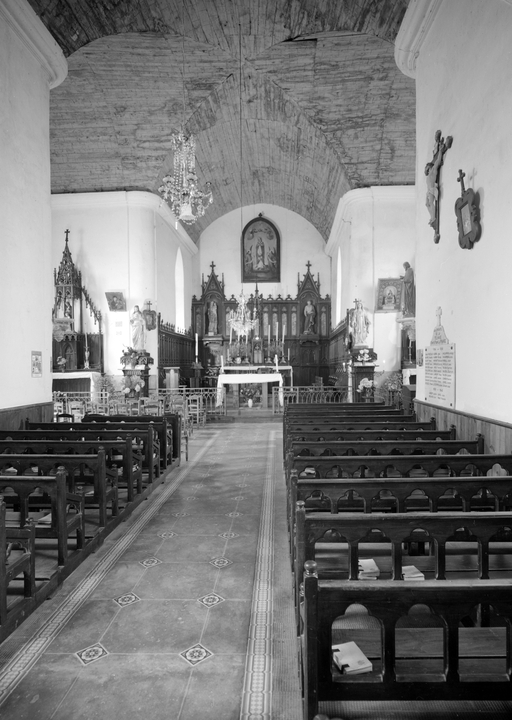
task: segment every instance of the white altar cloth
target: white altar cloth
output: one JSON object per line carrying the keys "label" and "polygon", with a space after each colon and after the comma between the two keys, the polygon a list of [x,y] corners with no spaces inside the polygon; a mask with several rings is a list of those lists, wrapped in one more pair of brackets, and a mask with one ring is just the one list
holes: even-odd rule
{"label": "white altar cloth", "polygon": [[234,373],[230,372],[228,373],[219,374],[217,382],[217,390],[216,407],[222,406],[223,394],[223,386],[227,384],[241,384],[258,383],[279,382],[279,400],[281,407],[283,404],[283,395],[282,391],[283,383],[283,378],[282,374],[278,372],[270,373]]}

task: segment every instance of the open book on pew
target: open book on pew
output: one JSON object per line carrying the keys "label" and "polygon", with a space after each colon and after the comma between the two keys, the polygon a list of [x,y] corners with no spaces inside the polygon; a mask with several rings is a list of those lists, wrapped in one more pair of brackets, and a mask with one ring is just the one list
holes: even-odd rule
{"label": "open book on pew", "polygon": [[409,566],[402,566],[402,573],[404,581],[418,581],[425,580],[425,577],[423,573],[417,569],[413,564]]}
{"label": "open book on pew", "polygon": [[367,673],[372,672],[373,666],[371,662],[364,654],[355,642],[349,640],[349,642],[338,644],[332,646],[333,658],[336,665],[343,674],[352,675]]}
{"label": "open book on pew", "polygon": [[370,558],[366,559],[361,559],[361,557],[358,561],[358,576],[359,580],[373,580],[378,578],[380,574],[380,570],[374,559]]}

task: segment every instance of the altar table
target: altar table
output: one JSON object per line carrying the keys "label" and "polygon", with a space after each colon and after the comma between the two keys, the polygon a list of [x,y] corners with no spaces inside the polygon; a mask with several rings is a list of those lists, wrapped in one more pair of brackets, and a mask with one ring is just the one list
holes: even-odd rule
{"label": "altar table", "polygon": [[[223,394],[223,387],[227,384],[237,384],[235,385],[245,384],[260,383],[265,386],[270,382],[278,382],[280,390],[279,393],[279,400],[281,407],[284,403],[282,390],[283,384],[283,377],[280,372],[266,373],[238,373],[231,372],[219,374],[217,381],[217,392],[216,407],[222,406]],[[267,394],[264,393],[265,399]]]}

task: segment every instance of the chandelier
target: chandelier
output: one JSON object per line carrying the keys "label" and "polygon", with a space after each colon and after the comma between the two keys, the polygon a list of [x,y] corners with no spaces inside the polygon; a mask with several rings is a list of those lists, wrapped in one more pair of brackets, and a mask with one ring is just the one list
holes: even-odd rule
{"label": "chandelier", "polygon": [[184,1],[182,7],[182,124],[180,132],[171,136],[171,140],[174,156],[173,173],[163,177],[162,184],[157,190],[168,203],[176,219],[188,224],[193,224],[198,218],[203,216],[206,208],[212,203],[213,199],[210,182],[206,183],[204,190],[199,189],[195,165],[196,160],[195,153],[196,145],[194,135],[185,135],[185,39],[184,16]]}
{"label": "chandelier", "polygon": [[242,289],[238,299],[236,309],[230,311],[230,315],[228,320],[231,331],[234,331],[238,337],[247,337],[257,324],[258,320],[256,308],[253,308],[252,313],[248,306],[247,301]]}
{"label": "chandelier", "polygon": [[197,176],[195,169],[195,139],[192,135],[186,136],[182,130],[176,135],[172,135],[172,147],[174,151],[174,161],[173,174],[164,176],[162,180],[163,184],[158,189],[164,200],[168,202],[171,210],[176,218],[188,224],[193,224],[197,219],[205,214],[205,209],[212,203],[213,199],[210,182],[206,183],[204,191],[199,188]]}

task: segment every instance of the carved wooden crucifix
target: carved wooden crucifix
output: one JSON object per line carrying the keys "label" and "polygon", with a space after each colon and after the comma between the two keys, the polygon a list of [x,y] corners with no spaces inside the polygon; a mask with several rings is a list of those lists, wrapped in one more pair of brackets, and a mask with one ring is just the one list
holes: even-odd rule
{"label": "carved wooden crucifix", "polygon": [[430,219],[429,224],[435,231],[434,242],[438,243],[440,238],[439,225],[439,211],[440,189],[439,183],[440,169],[443,163],[446,151],[451,147],[453,140],[452,136],[448,136],[445,141],[440,130],[435,133],[435,142],[432,161],[428,162],[425,167],[426,182],[427,184],[426,205],[430,214]]}

